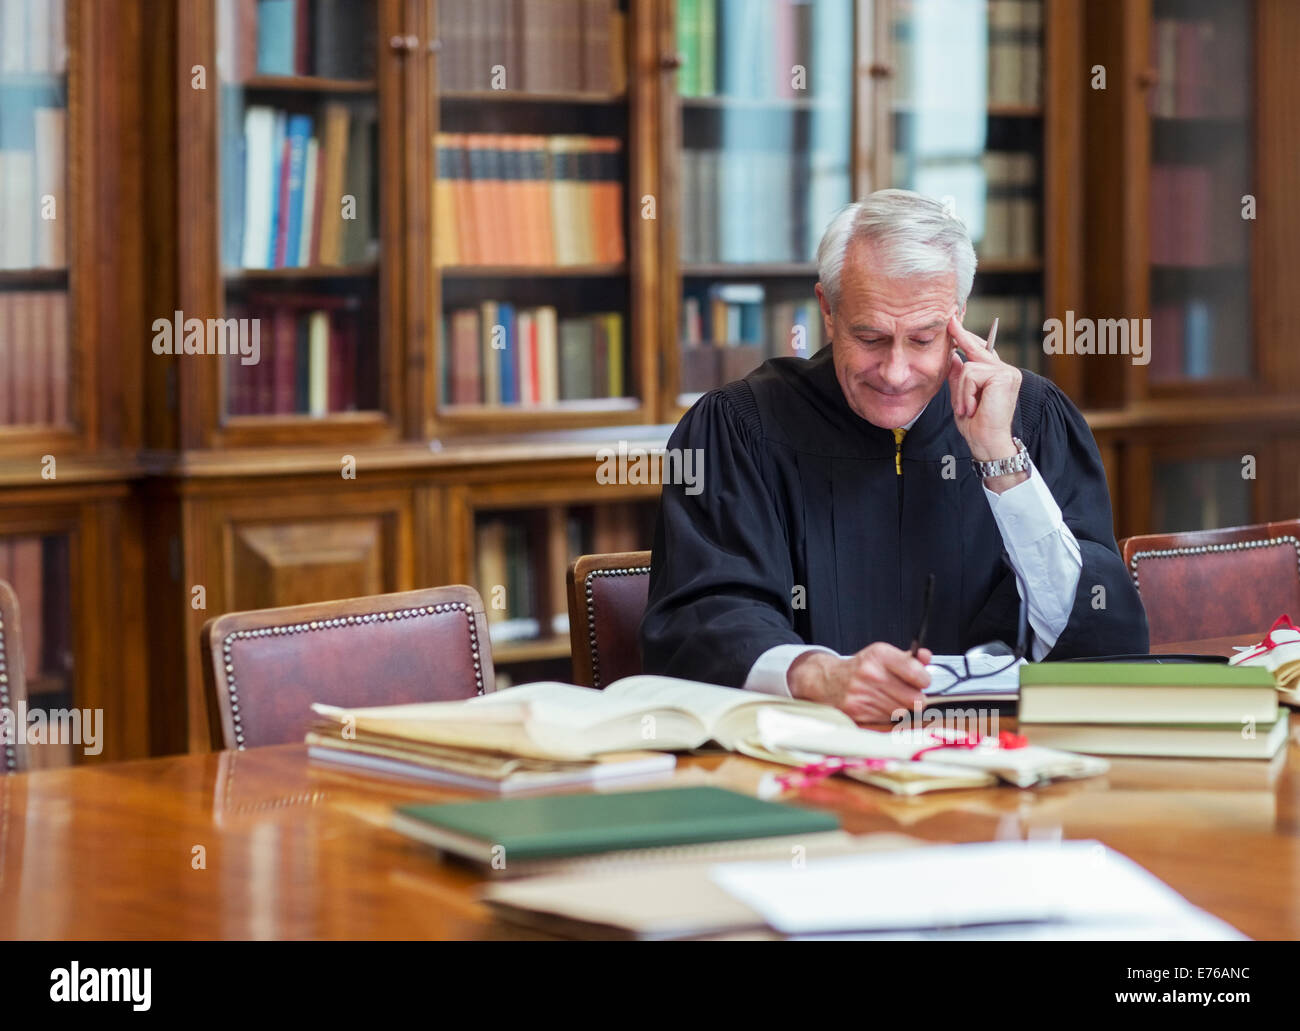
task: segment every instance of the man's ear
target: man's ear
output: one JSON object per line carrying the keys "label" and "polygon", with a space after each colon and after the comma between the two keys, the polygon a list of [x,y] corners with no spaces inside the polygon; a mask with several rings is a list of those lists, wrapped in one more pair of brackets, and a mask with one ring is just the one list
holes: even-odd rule
{"label": "man's ear", "polygon": [[818,299],[823,319],[826,341],[833,341],[833,319],[828,298],[822,285],[819,281],[815,286],[815,293]]}

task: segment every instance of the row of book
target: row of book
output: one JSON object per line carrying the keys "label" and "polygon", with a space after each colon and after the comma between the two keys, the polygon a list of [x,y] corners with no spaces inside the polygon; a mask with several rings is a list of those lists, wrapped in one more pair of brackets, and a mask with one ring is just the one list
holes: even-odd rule
{"label": "row of book", "polygon": [[0,292],[0,425],[65,425],[69,423],[69,346],[68,307],[66,293],[60,290]]}
{"label": "row of book", "polygon": [[1191,298],[1181,302],[1155,302],[1151,311],[1151,357],[1147,376],[1153,382],[1245,376],[1250,374],[1249,325],[1245,295],[1213,298]]}
{"label": "row of book", "polygon": [[1162,664],[1086,663],[1028,664],[1020,672],[1019,730],[1035,745],[1096,754],[1215,758],[1272,758],[1287,741],[1289,713],[1280,707],[1274,678],[1265,667],[1204,664],[1166,665]]}
{"label": "row of book", "polygon": [[710,148],[702,149],[686,148],[681,153],[682,204],[679,215],[681,254],[683,262],[797,262],[811,260],[827,222],[836,210],[850,199],[848,156],[831,151],[801,152],[774,145],[771,149]]}
{"label": "row of book", "polygon": [[610,0],[440,0],[438,68],[439,84],[443,90],[620,93],[625,90],[627,78],[626,15]]}
{"label": "row of book", "polygon": [[1040,212],[1037,156],[1032,153],[1019,151],[989,151],[980,156],[985,180],[983,231],[976,239],[978,254],[982,260],[1034,260],[1041,256],[1039,233]]}
{"label": "row of book", "polygon": [[1244,261],[1248,253],[1250,224],[1243,217],[1242,197],[1248,191],[1247,180],[1232,152],[1224,151],[1211,164],[1186,164],[1156,163],[1151,166],[1149,202],[1150,261],[1157,265],[1196,267]]}
{"label": "row of book", "polygon": [[363,324],[364,310],[358,298],[288,294],[269,296],[254,296],[230,306],[229,317],[256,320],[261,360],[247,366],[235,357],[225,358],[227,373],[226,413],[233,416],[300,414],[316,417],[376,407],[375,386],[377,381],[376,350],[363,336],[374,327]]}
{"label": "row of book", "polygon": [[[1043,0],[987,0],[987,55],[985,97],[953,96],[950,104],[954,107],[985,101],[990,105],[1011,106],[1034,106],[1042,104],[1042,72]],[[950,8],[905,0],[894,5],[892,36],[899,102],[906,105],[925,93],[920,84],[933,75],[933,62],[939,52],[940,42],[956,35],[953,45],[967,45],[966,32],[981,15],[980,5],[972,5],[964,12],[965,20],[950,23]]]}
{"label": "row of book", "polygon": [[0,0],[0,74],[64,74],[67,64],[66,8],[64,0]]}
{"label": "row of book", "polygon": [[311,76],[342,79],[371,79],[375,73],[376,45],[376,5],[368,0],[218,0],[218,68],[224,82],[245,82],[257,76]]}
{"label": "row of book", "polygon": [[450,404],[543,405],[566,401],[623,397],[627,391],[627,360],[622,316],[617,313],[599,313],[559,319],[553,306],[523,308],[503,302],[485,301],[479,307],[454,309],[444,321],[444,395]]}
{"label": "row of book", "polygon": [[1234,118],[1243,116],[1249,110],[1251,77],[1248,53],[1248,8],[1219,20],[1158,17],[1153,20],[1151,38],[1151,61],[1156,73],[1156,82],[1149,94],[1149,111],[1157,117],[1207,117]]}
{"label": "row of book", "polygon": [[685,97],[721,95],[754,99],[792,98],[827,95],[826,86],[845,81],[851,60],[853,5],[847,0],[678,0],[676,25],[677,49],[682,58],[677,81],[678,94]]}
{"label": "row of book", "polygon": [[687,289],[683,292],[681,315],[681,340],[684,346],[750,344],[763,346],[770,356],[791,355],[807,357],[821,348],[823,340],[823,325],[819,305],[815,298],[775,301],[768,299],[763,284],[727,283]]}
{"label": "row of book", "polygon": [[326,102],[317,117],[263,105],[250,105],[241,115],[238,103],[223,103],[222,192],[222,256],[225,267],[255,269],[350,265],[374,261],[378,254],[378,207],[375,200],[376,117],[373,108]]}
{"label": "row of book", "polygon": [[998,319],[998,331],[994,347],[1002,360],[1017,367],[1041,374],[1046,374],[1043,341],[1043,308],[1041,298],[1031,295],[1004,295],[969,297],[963,326],[987,340],[994,318]]}
{"label": "row of book", "polygon": [[24,664],[29,694],[39,694],[49,687],[60,689],[58,681],[52,686],[47,681],[48,677],[63,678],[72,665],[69,600],[69,550],[66,536],[0,536],[0,579],[10,584],[18,599],[21,621],[21,636]]}
{"label": "row of book", "polygon": [[67,266],[66,231],[68,213],[65,204],[66,148],[66,110],[61,107],[27,107],[0,87],[0,269],[59,268]]}
{"label": "row of book", "polygon": [[432,187],[436,225],[434,254],[437,265],[529,265],[544,266],[623,262],[625,255],[621,140],[611,137],[517,135],[507,134],[438,134],[436,141],[437,176]]}
{"label": "row of book", "polygon": [[573,560],[584,554],[634,551],[649,547],[643,511],[634,503],[616,502],[575,509],[556,506],[545,509],[480,515],[476,521],[475,548],[477,587],[485,605],[492,644],[568,633],[566,570]]}

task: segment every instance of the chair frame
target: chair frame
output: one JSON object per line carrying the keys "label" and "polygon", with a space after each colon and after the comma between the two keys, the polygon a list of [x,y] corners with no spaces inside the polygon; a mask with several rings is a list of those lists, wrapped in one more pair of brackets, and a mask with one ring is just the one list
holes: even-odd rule
{"label": "chair frame", "polygon": [[1218,552],[1244,550],[1290,543],[1297,551],[1297,576],[1300,577],[1300,519],[1202,531],[1134,536],[1126,538],[1119,543],[1123,560],[1140,592],[1138,561],[1149,559],[1192,556]]}
{"label": "chair frame", "polygon": [[[21,623],[18,600],[12,588],[7,582],[0,580],[0,707],[8,710],[16,718],[16,706],[26,701],[25,661],[22,642]],[[15,741],[4,746],[0,759],[0,773],[19,773],[27,769],[27,748],[22,736],[24,728],[14,726]]]}
{"label": "chair frame", "polygon": [[574,682],[579,685],[601,689],[601,685],[595,626],[595,608],[593,581],[597,578],[649,574],[651,566],[651,551],[634,551],[581,556],[570,565],[566,575],[571,648]]}
{"label": "chair frame", "polygon": [[201,631],[202,662],[211,741],[214,750],[245,749],[239,709],[238,686],[230,659],[233,642],[249,637],[311,632],[346,625],[357,625],[383,620],[415,618],[453,610],[463,611],[467,617],[470,645],[478,696],[496,689],[485,610],[476,589],[465,585],[455,585],[293,606],[228,613],[207,621]]}

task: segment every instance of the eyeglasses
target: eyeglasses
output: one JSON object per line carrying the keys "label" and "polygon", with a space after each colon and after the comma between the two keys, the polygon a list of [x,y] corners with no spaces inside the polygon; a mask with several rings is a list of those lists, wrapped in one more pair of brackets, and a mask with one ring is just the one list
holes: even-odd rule
{"label": "eyeglasses", "polygon": [[[970,648],[959,658],[958,668],[946,663],[932,662],[931,668],[942,670],[953,678],[952,683],[939,688],[927,689],[926,696],[940,696],[951,692],[961,684],[1003,673],[1018,664],[1027,654],[1028,629],[1027,594],[1017,572],[1016,574],[1019,604],[1017,644],[1014,649],[1000,640]],[[929,574],[921,623],[917,641],[921,641],[929,621],[934,574]]]}

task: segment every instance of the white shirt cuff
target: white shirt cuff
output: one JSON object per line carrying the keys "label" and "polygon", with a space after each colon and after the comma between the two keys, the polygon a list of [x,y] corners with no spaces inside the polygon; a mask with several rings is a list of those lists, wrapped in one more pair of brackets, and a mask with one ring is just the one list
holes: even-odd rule
{"label": "white shirt cuff", "polygon": [[798,657],[809,652],[818,651],[833,655],[839,654],[831,649],[821,646],[797,644],[782,644],[768,649],[756,660],[743,685],[744,689],[788,698],[792,696],[787,679],[789,668]]}
{"label": "white shirt cuff", "polygon": [[984,486],[985,494],[1008,551],[1022,550],[1064,527],[1061,511],[1038,471],[1031,468],[1027,479],[998,495]]}

